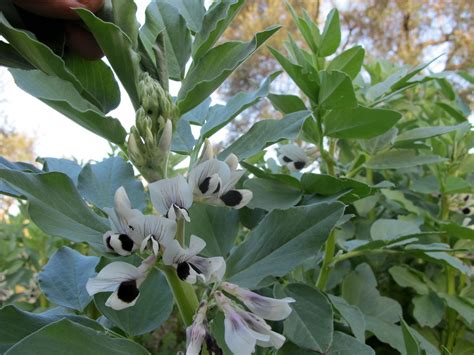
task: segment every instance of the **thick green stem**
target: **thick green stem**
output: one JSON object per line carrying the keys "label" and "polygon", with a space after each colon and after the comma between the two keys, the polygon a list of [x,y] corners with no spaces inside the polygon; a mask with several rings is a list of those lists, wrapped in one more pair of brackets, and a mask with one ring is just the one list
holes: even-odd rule
{"label": "thick green stem", "polygon": [[323,261],[316,285],[319,289],[324,290],[326,286],[329,276],[331,265],[330,265],[333,259],[335,250],[335,233],[333,229],[330,233],[328,238],[326,242],[325,252]]}
{"label": "thick green stem", "polygon": [[328,158],[326,161],[328,172],[329,175],[333,176],[335,175],[334,164],[334,158],[336,143],[335,139],[331,138],[329,138],[329,147]]}
{"label": "thick green stem", "polygon": [[193,317],[199,305],[199,301],[196,295],[194,288],[189,284],[180,280],[177,275],[176,271],[173,267],[169,266],[160,266],[160,270],[165,274],[166,278],[171,289],[177,306],[181,315],[182,319],[186,326],[191,325],[193,321]]}

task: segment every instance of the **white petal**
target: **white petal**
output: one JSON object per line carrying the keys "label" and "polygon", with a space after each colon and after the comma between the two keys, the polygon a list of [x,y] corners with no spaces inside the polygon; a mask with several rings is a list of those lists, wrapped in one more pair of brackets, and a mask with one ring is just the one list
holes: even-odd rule
{"label": "white petal", "polygon": [[167,216],[167,218],[171,220],[176,221],[178,216],[177,217],[176,208],[174,204],[173,204],[168,211]]}
{"label": "white petal", "polygon": [[204,146],[201,153],[200,157],[198,161],[198,164],[200,164],[206,161],[214,158],[214,150],[212,145],[208,139],[206,139],[204,143]]}
{"label": "white petal", "polygon": [[225,162],[229,167],[232,171],[236,170],[238,166],[239,162],[238,158],[235,154],[231,153],[225,160]]}
{"label": "white petal", "polygon": [[205,248],[206,244],[204,240],[200,238],[195,235],[191,235],[190,238],[189,247],[186,251],[187,256],[190,257],[194,256],[198,254]]}
{"label": "white petal", "polygon": [[221,194],[226,192],[234,188],[235,185],[241,178],[245,173],[245,171],[243,170],[237,170],[232,172],[228,181],[226,182],[221,190]]}
{"label": "white petal", "polygon": [[142,244],[143,239],[151,235],[153,235],[158,242],[166,243],[170,240],[174,239],[176,232],[177,227],[175,222],[167,218],[150,215],[148,215],[141,218],[135,219],[130,222],[134,229],[132,233],[133,239],[136,240],[137,244]]}
{"label": "white petal", "polygon": [[135,305],[139,297],[138,295],[132,302],[128,303],[123,301],[118,298],[118,292],[117,290],[111,294],[107,300],[105,304],[107,306],[115,310],[122,310],[131,307]]}
{"label": "white petal", "polygon": [[175,265],[178,261],[180,257],[181,256],[185,253],[183,248],[182,248],[177,240],[171,240],[166,247],[164,251],[162,260],[165,265]]}
{"label": "white petal", "polygon": [[128,211],[132,209],[132,206],[125,189],[122,185],[121,187],[116,190],[114,197],[114,207],[118,214],[121,215],[125,215],[129,212]]}
{"label": "white petal", "polygon": [[226,311],[224,323],[225,331],[225,341],[231,351],[235,354],[250,354],[254,352],[257,340],[265,342],[270,340],[269,336],[253,331],[241,317],[234,311]]}
{"label": "white petal", "polygon": [[112,262],[104,267],[95,277],[89,279],[86,285],[87,292],[91,295],[101,292],[108,292],[116,290],[122,282],[137,279],[143,276],[141,272],[133,265],[123,262]]}
{"label": "white petal", "polygon": [[186,222],[190,222],[190,218],[188,210],[183,208],[178,208],[178,210],[180,214],[184,219]]}
{"label": "white petal", "polygon": [[186,331],[187,337],[187,346],[186,355],[198,355],[201,353],[202,345],[206,335],[206,329],[201,325],[194,325],[188,327]]}
{"label": "white petal", "polygon": [[225,261],[223,257],[216,257],[206,258],[195,256],[188,261],[197,267],[200,270],[204,277],[204,282],[209,283],[219,281],[221,281],[225,273],[226,269],[226,265]]}
{"label": "white petal", "polygon": [[211,159],[199,164],[191,170],[188,180],[191,187],[194,193],[198,195],[202,194],[198,186],[208,177],[210,177],[216,173],[220,178],[223,184],[226,184],[230,177],[231,172],[229,166],[225,163],[216,159]]}
{"label": "white petal", "polygon": [[276,299],[262,296],[250,291],[243,298],[240,293],[235,296],[239,297],[249,310],[259,316],[265,319],[270,320],[276,321],[285,319],[289,316],[292,311],[291,307],[288,304],[296,301],[289,297],[281,299]]}
{"label": "white petal", "polygon": [[284,145],[279,148],[280,154],[287,157],[293,161],[298,161],[307,162],[308,158],[304,150],[298,146],[294,144],[286,144],[288,145]]}
{"label": "white petal", "polygon": [[[103,237],[104,242],[108,250],[110,250],[122,256],[129,256],[132,252],[136,250],[136,245],[133,241],[127,234],[117,233],[113,233],[109,231],[104,234]],[[126,248],[123,247],[126,246]],[[131,249],[130,247],[131,244]]]}
{"label": "white petal", "polygon": [[179,175],[170,179],[165,179],[157,181],[149,185],[149,188],[151,200],[154,207],[157,211],[164,215],[168,213],[172,205],[175,204],[182,208],[188,209],[192,204],[192,190],[182,175]]}
{"label": "white petal", "polygon": [[235,209],[239,209],[247,205],[253,197],[252,191],[244,189],[233,189],[226,192],[220,196],[220,200],[219,204],[221,205],[223,204],[227,206]]}

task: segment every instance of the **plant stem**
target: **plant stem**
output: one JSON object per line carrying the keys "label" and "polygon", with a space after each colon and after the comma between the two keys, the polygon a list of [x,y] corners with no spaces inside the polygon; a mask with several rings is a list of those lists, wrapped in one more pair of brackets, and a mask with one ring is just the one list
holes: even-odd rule
{"label": "plant stem", "polygon": [[332,259],[331,267],[340,262],[354,257],[361,256],[369,254],[397,254],[401,253],[400,251],[387,249],[375,249],[371,250],[362,250],[352,251],[336,257]]}
{"label": "plant stem", "polygon": [[193,321],[193,317],[199,305],[199,302],[194,289],[191,285],[187,283],[180,280],[177,276],[176,270],[173,267],[160,265],[159,268],[164,274],[172,291],[175,301],[181,315],[183,321],[186,326],[191,325]]}
{"label": "plant stem", "polygon": [[325,252],[323,261],[316,285],[319,289],[324,290],[326,286],[329,276],[330,269],[331,267],[331,263],[333,259],[335,250],[335,232],[334,228],[330,233],[328,238],[326,242]]}
{"label": "plant stem", "polygon": [[333,176],[335,175],[334,164],[334,155],[335,151],[336,143],[335,139],[331,138],[329,138],[329,145],[328,158],[326,161],[328,172],[329,175]]}
{"label": "plant stem", "polygon": [[184,218],[180,218],[177,222],[177,227],[176,238],[182,247],[183,245],[184,247],[185,239],[185,222]]}

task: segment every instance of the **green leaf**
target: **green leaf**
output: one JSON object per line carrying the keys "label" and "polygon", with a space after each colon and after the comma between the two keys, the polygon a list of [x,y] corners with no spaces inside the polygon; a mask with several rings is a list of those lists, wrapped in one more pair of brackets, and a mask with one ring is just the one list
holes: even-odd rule
{"label": "green leaf", "polygon": [[88,163],[82,170],[78,178],[78,189],[87,200],[99,208],[110,207],[114,207],[114,196],[117,189],[123,186],[127,192],[133,208],[144,209],[146,205],[146,199],[142,183],[135,178],[133,167],[130,163],[126,162],[120,157],[112,157],[95,164]]}
{"label": "green leaf", "polygon": [[0,65],[12,68],[15,68],[27,70],[34,69],[34,67],[26,60],[15,50],[13,46],[2,41],[0,41]]}
{"label": "green leaf", "polygon": [[212,100],[209,96],[208,98],[198,105],[192,109],[181,116],[180,120],[184,120],[189,122],[193,124],[202,126],[207,118],[208,112],[209,114],[210,107],[209,107],[212,101]]}
{"label": "green leaf", "polygon": [[357,102],[351,80],[346,74],[338,71],[321,71],[319,73],[321,86],[319,92],[318,103],[321,108],[326,110],[337,109],[352,108],[357,106]]}
{"label": "green leaf", "polygon": [[315,288],[304,284],[290,284],[281,290],[281,296],[286,296],[295,299],[295,302],[290,304],[293,311],[290,315],[284,322],[284,333],[290,341],[303,348],[326,353],[333,341],[333,313],[331,305],[325,295]]}
{"label": "green leaf", "polygon": [[342,202],[349,203],[374,194],[376,190],[362,182],[356,180],[345,178],[340,178],[324,174],[304,173],[301,179],[302,187],[305,193],[325,196],[329,196],[339,194],[346,191],[348,193],[341,197]]}
{"label": "green leaf", "polygon": [[187,26],[190,30],[196,33],[200,31],[202,26],[203,21],[206,11],[203,0],[161,0],[161,2],[165,2],[177,8],[181,16],[186,20]]}
{"label": "green leaf", "polygon": [[418,296],[414,297],[412,300],[414,307],[413,311],[413,315],[416,320],[420,326],[433,328],[438,325],[441,321],[444,315],[445,311],[445,307],[443,302],[435,293],[431,292],[431,293]]}
{"label": "green leaf", "polygon": [[430,138],[448,133],[455,131],[465,125],[460,123],[460,125],[448,126],[439,126],[421,127],[409,130],[404,132],[397,136],[396,141],[397,146],[401,145],[406,142],[422,140]]}
{"label": "green leaf", "polygon": [[384,151],[391,147],[393,145],[398,132],[398,128],[394,127],[384,133],[378,136],[372,138],[359,141],[361,148],[371,155],[375,155]]}
{"label": "green leaf", "polygon": [[474,327],[474,305],[472,300],[460,296],[454,295],[450,295],[443,293],[438,293],[438,296],[446,302],[448,307],[456,311],[460,317],[464,319],[464,320],[470,327]]}
{"label": "green leaf", "polygon": [[90,11],[83,9],[75,9],[76,12],[84,22],[97,41],[124,87],[128,94],[135,108],[139,107],[138,86],[138,79],[141,71],[139,66],[140,58],[133,48],[133,44],[128,36],[116,25],[112,23],[103,21],[97,17]]}
{"label": "green leaf", "polygon": [[85,256],[74,250],[67,247],[62,247],[51,257],[38,278],[39,285],[44,295],[53,303],[57,305],[81,311],[89,304],[92,298],[88,293],[85,286],[89,278],[95,276],[95,268],[99,262],[99,258],[95,256]]}
{"label": "green leaf", "polygon": [[192,133],[191,127],[189,122],[182,118],[177,122],[177,123],[175,132],[173,134],[171,150],[174,152],[185,155],[189,155],[192,151],[196,143],[196,141]]}
{"label": "green leaf", "polygon": [[54,76],[50,76],[38,71],[25,71],[17,69],[10,69],[10,72],[14,78],[17,85],[26,92],[39,99],[53,108],[62,113],[81,126],[110,141],[119,145],[124,143],[126,135],[126,131],[117,119],[103,115],[98,109],[87,101],[79,94],[71,83]]}
{"label": "green leaf", "polygon": [[112,338],[103,333],[73,322],[67,319],[63,319],[46,326],[26,337],[9,349],[6,355],[33,355],[42,354],[73,355],[81,355],[86,354],[90,355],[111,354],[125,353],[133,355],[145,355],[150,353],[142,347],[133,342],[123,338]]}
{"label": "green leaf", "polygon": [[286,209],[292,207],[298,203],[302,195],[302,191],[292,186],[276,180],[257,178],[249,179],[244,182],[244,188],[252,191],[253,197],[248,206],[250,208],[260,208],[269,211],[275,209]]}
{"label": "green leaf", "polygon": [[140,32],[140,36],[146,47],[152,48],[155,44],[158,34],[162,33],[164,40],[164,48],[168,71],[171,79],[180,81],[184,79],[185,67],[190,57],[191,51],[191,37],[184,18],[181,15],[177,7],[167,2],[159,1],[161,2],[151,2],[146,9],[146,22]]}
{"label": "green leaf", "polygon": [[256,34],[253,39],[247,42],[240,42],[236,41],[226,42],[213,48],[197,60],[184,79],[178,95],[178,106],[182,114],[196,106],[209,96],[234,70],[246,60],[268,39],[281,27],[277,26],[272,26],[263,31]]}
{"label": "green leaf", "polygon": [[266,96],[271,102],[274,107],[283,114],[287,114],[292,113],[298,111],[302,111],[307,109],[303,101],[299,97],[295,95],[275,94],[270,94]]}
{"label": "green leaf", "polygon": [[291,78],[302,92],[309,98],[316,103],[317,99],[319,90],[319,78],[316,73],[310,73],[306,72],[302,66],[293,63],[276,50],[270,47],[268,48],[272,54],[280,64],[285,71]]}
{"label": "green leaf", "polygon": [[4,353],[8,349],[16,343],[27,336],[35,332],[41,328],[49,324],[65,318],[93,329],[99,330],[103,329],[101,325],[95,321],[91,319],[73,314],[65,313],[63,309],[52,309],[48,311],[40,313],[31,313],[20,309],[13,305],[8,305],[0,309],[0,352]]}
{"label": "green leaf", "polygon": [[470,228],[462,226],[456,223],[452,222],[441,222],[440,225],[442,230],[447,232],[451,235],[455,236],[460,239],[465,239],[474,240],[474,230]]}
{"label": "green leaf", "polygon": [[61,173],[54,172],[50,173],[27,173],[5,169],[0,169],[0,178],[7,182],[28,199],[29,203],[28,210],[29,215],[36,225],[47,234],[63,237],[75,242],[86,242],[95,248],[103,251],[102,236],[109,228],[107,221],[93,213],[84,202],[69,177]]}
{"label": "green leaf", "polygon": [[442,109],[457,121],[457,122],[464,123],[467,121],[467,117],[457,108],[447,103],[441,102],[437,102],[436,105],[438,106]]}
{"label": "green leaf", "polygon": [[353,81],[360,71],[362,66],[365,54],[365,50],[360,46],[355,46],[341,53],[334,58],[329,64],[327,68],[328,71],[336,70],[342,72],[346,73]]}
{"label": "green leaf", "polygon": [[193,234],[200,237],[206,241],[206,247],[203,251],[203,255],[208,257],[217,256],[226,256],[233,246],[239,231],[239,218],[238,211],[229,208],[210,206],[212,205],[194,203],[189,212],[192,221],[186,225],[186,235],[189,236]]}
{"label": "green leaf", "polygon": [[243,111],[255,104],[267,95],[269,91],[271,82],[281,73],[279,72],[275,72],[267,77],[258,90],[248,93],[240,92],[229,99],[226,105],[215,105],[210,108],[206,121],[202,127],[201,132],[201,137],[209,137],[215,133],[227,124]]}
{"label": "green leaf", "polygon": [[[366,316],[370,316],[383,321],[393,323],[398,322],[402,314],[402,310],[399,303],[392,299],[381,295],[377,289],[377,282],[373,272],[368,264],[364,263],[358,265],[352,272],[345,277],[341,287],[342,297],[350,304],[357,306]],[[367,325],[367,329],[372,331]]]}
{"label": "green leaf", "polygon": [[318,53],[318,46],[321,40],[321,36],[318,27],[310,20],[309,16],[304,9],[304,18],[299,17],[296,12],[292,5],[288,1],[284,1],[291,15],[293,20],[297,26],[301,34],[306,42],[313,53]]}
{"label": "green leaf", "polygon": [[113,20],[112,22],[116,25],[125,33],[132,43],[133,48],[137,48],[138,44],[138,30],[140,26],[136,19],[137,6],[133,0],[112,0],[112,10]]}
{"label": "green leaf", "polygon": [[132,307],[118,311],[116,311],[104,305],[111,293],[98,293],[94,298],[96,306],[105,317],[128,334],[132,336],[141,335],[152,331],[160,327],[169,317],[173,308],[173,297],[163,274],[154,268],[148,275],[145,281],[140,287],[140,295],[136,304]]}
{"label": "green leaf", "polygon": [[384,109],[374,109],[360,106],[356,108],[344,109],[335,109],[330,111],[324,118],[325,129],[324,130],[325,135],[337,138],[366,139],[378,136],[386,132],[396,124],[401,119],[402,115],[396,111]]}
{"label": "green leaf", "polygon": [[348,304],[343,298],[328,294],[329,299],[333,306],[342,317],[348,324],[351,328],[352,332],[360,342],[365,342],[365,320],[363,315],[359,308],[356,306]]}
{"label": "green leaf", "polygon": [[192,51],[194,60],[197,60],[204,56],[213,46],[224,32],[245,3],[245,0],[217,0],[219,1],[214,1],[204,16],[202,21],[202,25],[200,29],[196,34]]}
{"label": "green leaf", "polygon": [[424,355],[425,353],[426,352],[422,351],[418,340],[411,330],[407,323],[402,319],[401,320],[402,332],[405,345],[407,354],[414,355]]}
{"label": "green leaf", "polygon": [[372,240],[390,240],[395,239],[402,236],[406,236],[415,234],[420,233],[419,224],[413,221],[398,220],[386,219],[378,219],[371,225],[370,233]]}
{"label": "green leaf", "polygon": [[414,289],[418,294],[423,295],[428,295],[430,291],[428,287],[421,278],[408,267],[406,266],[394,266],[389,269],[389,273],[398,285],[402,287],[410,287]]}
{"label": "green leaf", "polygon": [[375,351],[369,346],[365,344],[359,340],[352,337],[342,332],[336,331],[334,333],[333,342],[329,350],[324,354],[329,355],[375,355]]}
{"label": "green leaf", "polygon": [[325,25],[321,37],[318,55],[321,57],[325,57],[331,55],[336,51],[339,46],[341,39],[341,35],[339,19],[339,13],[336,9],[332,9],[326,18]]}
{"label": "green leaf", "polygon": [[284,139],[295,139],[298,135],[304,122],[310,115],[310,111],[299,111],[285,116],[279,120],[269,119],[255,123],[249,130],[249,131],[240,137],[233,143],[220,153],[219,157],[224,158],[233,153],[241,160],[248,158],[258,153],[266,147]]}
{"label": "green leaf", "polygon": [[92,95],[93,95],[99,104],[102,112],[106,113],[112,110],[118,106],[120,102],[120,90],[112,71],[102,60],[94,60],[96,61],[87,60],[77,55],[71,54],[64,57],[64,60],[68,68],[77,78],[85,89]]}
{"label": "green leaf", "polygon": [[71,160],[54,158],[46,157],[48,158],[42,158],[38,159],[43,163],[43,170],[46,172],[60,172],[68,176],[75,183],[73,184],[77,186],[78,177],[80,172],[83,168],[76,162]]}
{"label": "green leaf", "polygon": [[370,169],[382,170],[387,169],[398,169],[415,167],[420,165],[435,164],[441,163],[447,160],[447,159],[440,156],[427,154],[421,155],[417,155],[413,150],[393,150],[381,153],[374,156],[365,163],[365,166]]}
{"label": "green leaf", "polygon": [[[238,246],[228,259],[227,266],[227,276],[231,281],[246,287],[254,287],[267,276],[283,276],[317,252],[343,213],[345,207],[336,201],[335,203],[311,205],[291,208],[286,210],[272,210],[252,231],[244,242]],[[287,255],[292,255],[291,259]]]}

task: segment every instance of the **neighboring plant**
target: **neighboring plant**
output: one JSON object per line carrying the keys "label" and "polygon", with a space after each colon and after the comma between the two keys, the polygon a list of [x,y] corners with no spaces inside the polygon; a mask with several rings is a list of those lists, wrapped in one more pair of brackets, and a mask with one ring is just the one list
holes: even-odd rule
{"label": "neighboring plant", "polygon": [[[84,60],[66,51],[61,58],[31,34],[13,26],[0,14],[0,33],[5,39],[0,56],[21,88],[118,147],[120,155],[83,166],[63,159],[44,159],[42,170],[22,163],[0,162],[1,192],[28,201],[28,216],[44,233],[91,246],[85,254],[64,246],[55,252],[37,278],[44,296],[57,307],[42,313],[28,313],[10,304],[0,310],[0,350],[9,354],[146,353],[147,334],[162,327],[176,304],[187,338],[186,353],[283,354],[388,354],[395,351],[411,354],[460,354],[472,352],[474,317],[470,259],[474,235],[471,208],[474,136],[463,104],[442,74],[421,76],[424,65],[414,68],[397,68],[382,61],[365,66],[365,74],[361,75],[365,52],[359,45],[335,55],[341,40],[338,11],[332,10],[321,32],[305,12],[300,17],[290,5],[289,10],[306,44],[288,38],[288,57],[271,48],[272,54],[300,89],[302,96],[269,92],[271,83],[279,73],[271,74],[256,91],[236,94],[224,105],[210,105],[209,95],[279,28],[274,26],[256,34],[250,41],[216,43],[245,1],[217,0],[206,11],[202,1],[154,1],[147,8],[145,25],[138,27],[133,1],[112,0],[107,23],[85,9],[75,10],[100,45],[109,62]],[[259,122],[219,153],[207,140],[246,109],[266,96],[284,117]],[[124,86],[136,111],[136,122],[128,134],[117,119],[105,115],[119,104],[119,92],[112,69]],[[181,81],[181,89],[175,99],[168,92],[169,79]],[[277,161],[265,158],[265,149],[279,142]],[[193,138],[190,125],[200,126],[200,137]],[[132,166],[146,181],[147,194]]]}

